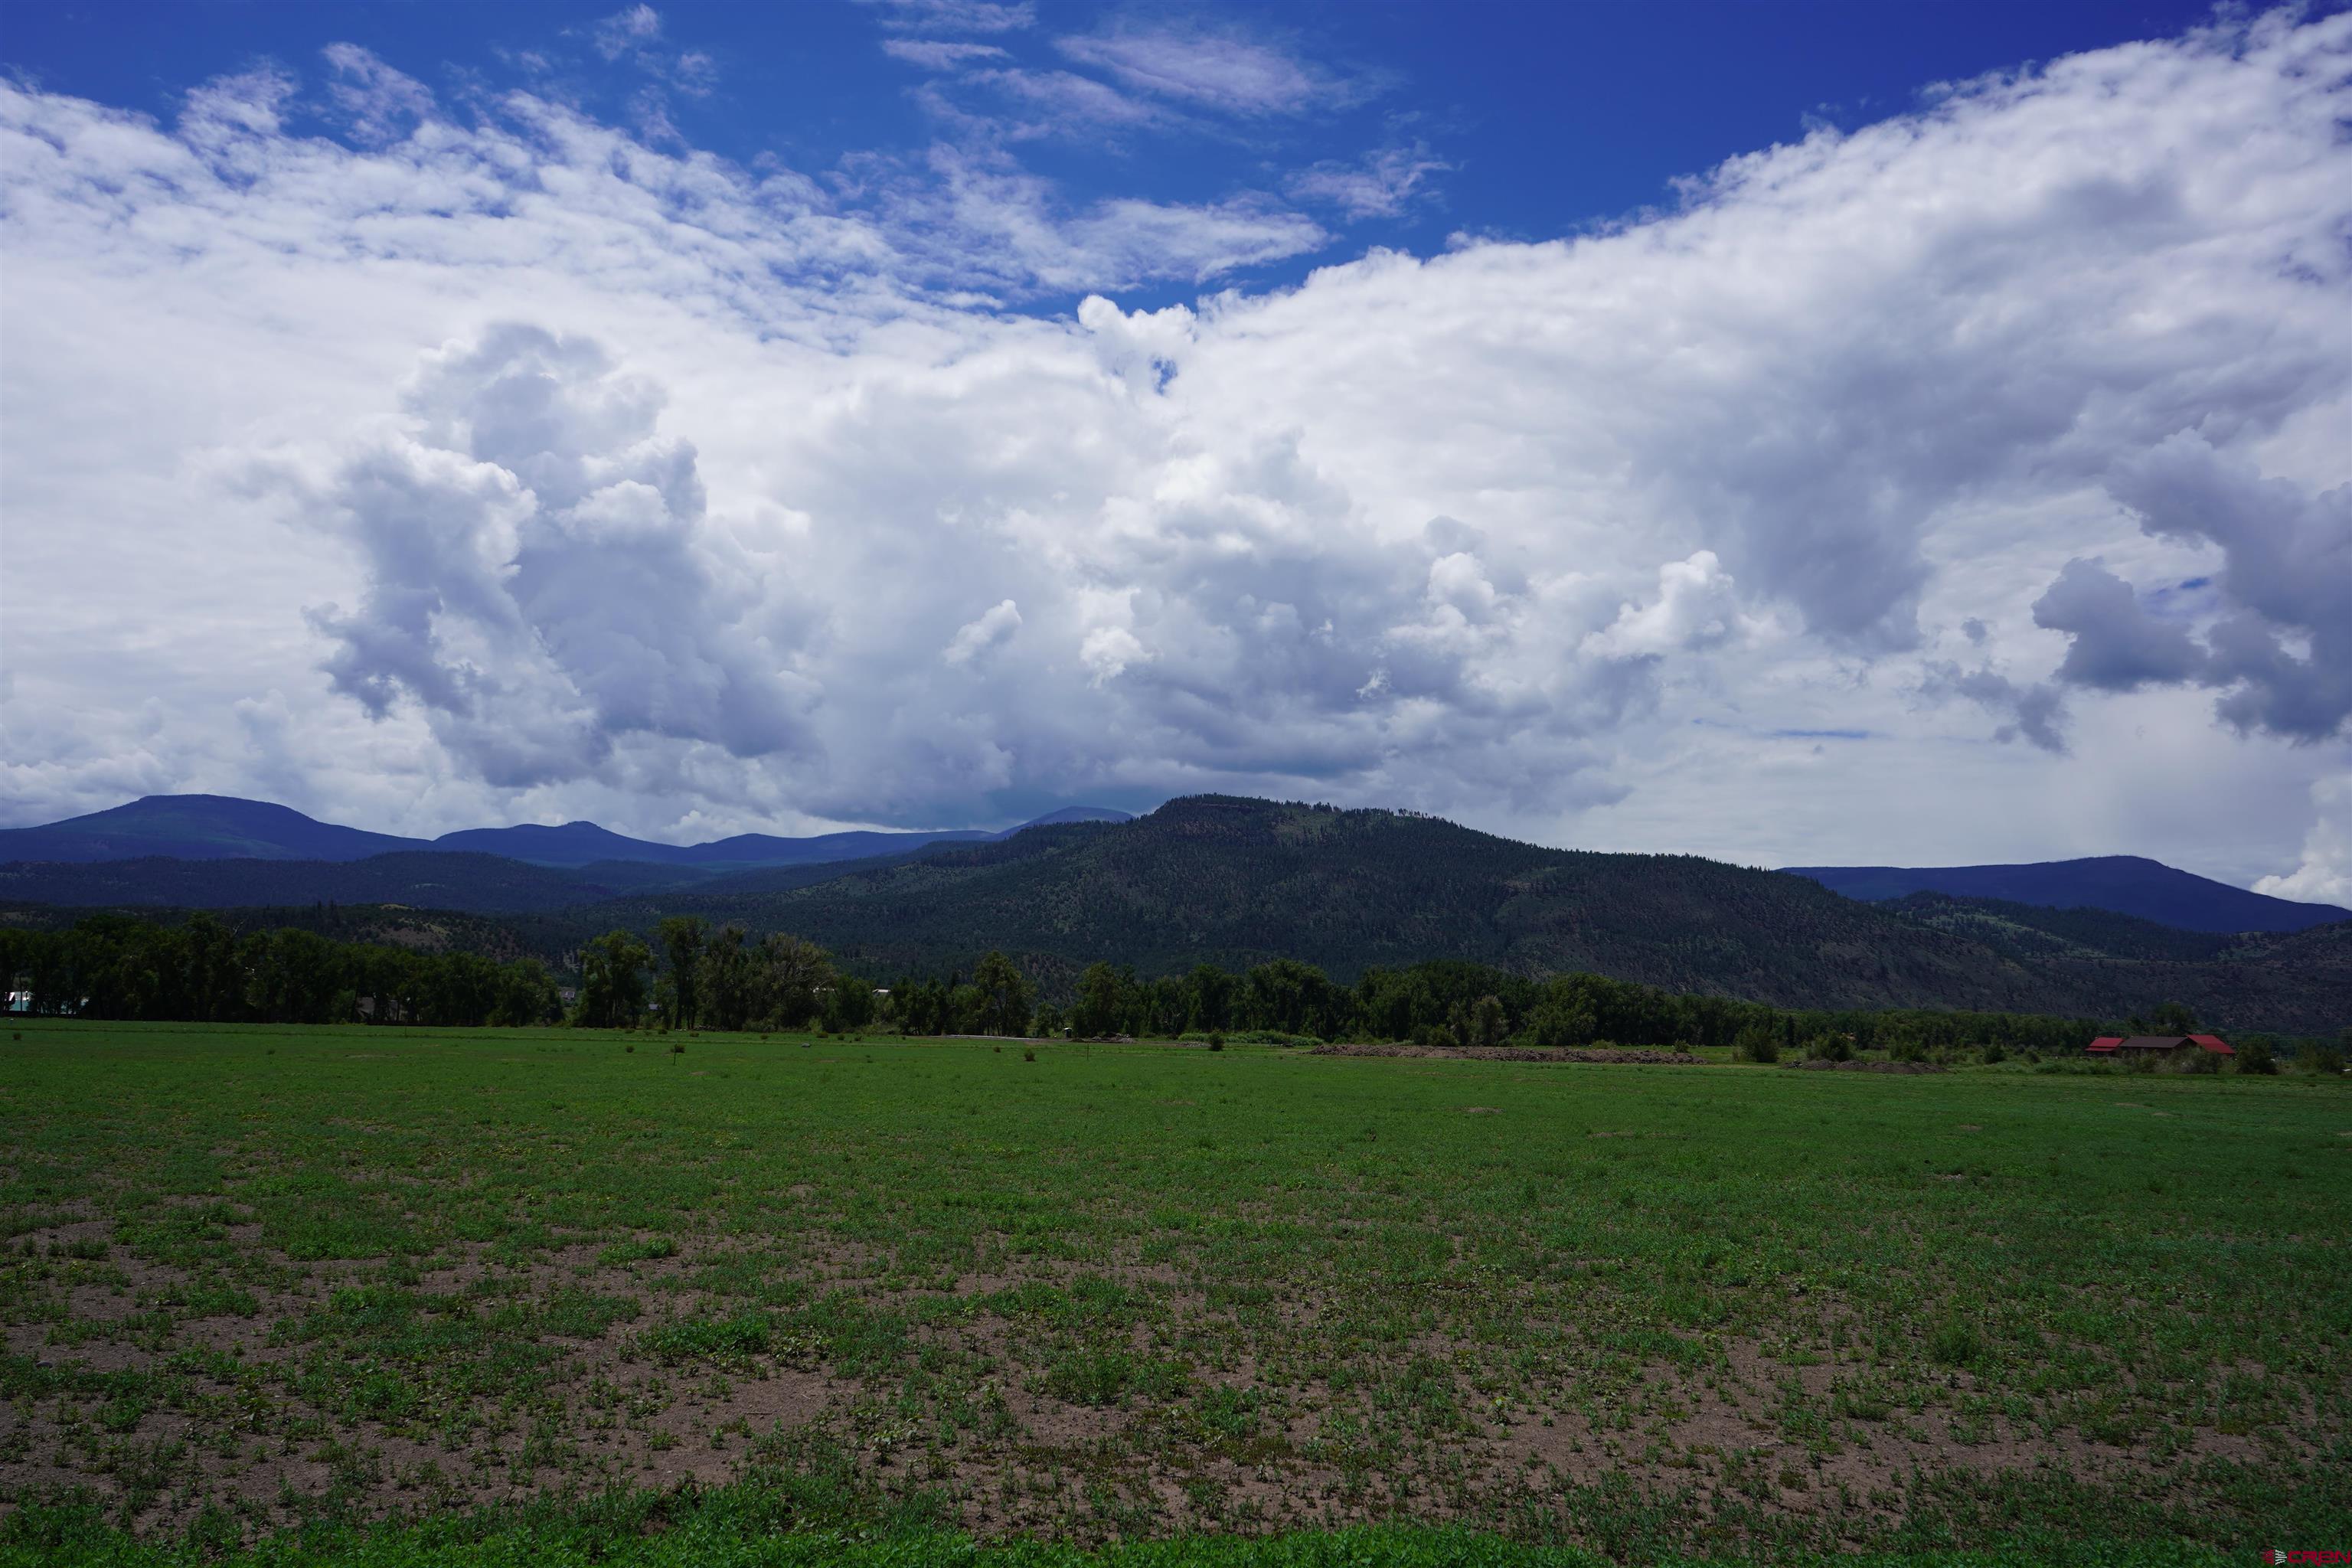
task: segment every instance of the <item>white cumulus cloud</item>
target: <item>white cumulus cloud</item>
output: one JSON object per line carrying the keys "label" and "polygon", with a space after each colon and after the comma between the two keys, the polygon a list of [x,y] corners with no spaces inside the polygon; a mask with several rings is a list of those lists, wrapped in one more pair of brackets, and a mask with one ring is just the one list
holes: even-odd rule
{"label": "white cumulus cloud", "polygon": [[[825,173],[740,164],[519,92],[453,109],[360,53],[206,83],[168,123],[18,83],[0,84],[0,193],[7,220],[0,716],[8,819],[40,820],[161,787],[278,794],[308,809],[415,832],[513,816],[596,816],[638,831],[1007,818],[1029,804],[1219,788],[1422,806],[1559,841],[1703,850],[1757,860],[2010,858],[2152,847],[2239,879],[2335,862],[2312,824],[2346,773],[2345,425],[2352,407],[2350,16],[2257,18],[1955,88],[1916,114],[1750,153],[1692,178],[1678,206],[1568,239],[1338,257],[1293,287],[1122,310],[1118,294],[1155,279],[1208,280],[1329,246],[1319,225],[1268,195],[1080,201],[982,142]],[[1259,39],[1108,29],[1072,55],[1138,98],[1247,116],[1360,87]],[[945,1],[877,8],[908,42],[1010,37],[1028,9]]]}

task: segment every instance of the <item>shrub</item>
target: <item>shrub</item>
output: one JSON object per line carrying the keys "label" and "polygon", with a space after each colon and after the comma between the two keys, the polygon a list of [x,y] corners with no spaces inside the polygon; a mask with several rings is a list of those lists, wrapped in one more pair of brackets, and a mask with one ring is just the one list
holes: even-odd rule
{"label": "shrub", "polygon": [[2343,1055],[2335,1047],[2324,1045],[2315,1045],[2299,1051],[2295,1059],[2298,1066],[2306,1071],[2331,1076],[2339,1075],[2344,1069]]}
{"label": "shrub", "polygon": [[1780,1056],[1780,1046],[1777,1032],[1759,1025],[1751,1025],[1740,1031],[1735,1041],[1734,1053],[1737,1059],[1766,1064],[1778,1062]]}
{"label": "shrub", "polygon": [[2242,1074],[2274,1075],[2278,1069],[2271,1040],[2265,1036],[2254,1036],[2239,1042],[2235,1061],[2236,1071]]}
{"label": "shrub", "polygon": [[1211,1035],[1208,1044],[1208,1049],[1213,1052],[1221,1052],[1224,1047],[1224,1037],[1219,1033]]}
{"label": "shrub", "polygon": [[1843,1035],[1832,1033],[1825,1033],[1815,1037],[1807,1044],[1806,1054],[1810,1059],[1840,1062],[1851,1060],[1853,1054],[1851,1043]]}
{"label": "shrub", "polygon": [[1036,1061],[1036,1054],[1033,1047],[1023,1051],[1024,1061],[1032,1062]]}
{"label": "shrub", "polygon": [[1985,1043],[1981,1052],[1981,1060],[1987,1065],[1996,1065],[2007,1059],[2008,1053],[2005,1047],[1998,1041]]}
{"label": "shrub", "polygon": [[1973,1325],[1965,1321],[1955,1319],[1948,1321],[1933,1332],[1928,1347],[1931,1357],[1939,1363],[1956,1368],[1970,1365],[1982,1358],[1986,1347],[1981,1336]]}

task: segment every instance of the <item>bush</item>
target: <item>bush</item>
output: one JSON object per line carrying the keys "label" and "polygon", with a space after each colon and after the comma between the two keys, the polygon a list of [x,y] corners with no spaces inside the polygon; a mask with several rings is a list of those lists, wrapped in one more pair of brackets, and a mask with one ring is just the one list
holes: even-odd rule
{"label": "bush", "polygon": [[1734,1043],[1734,1054],[1737,1059],[1758,1063],[1769,1064],[1778,1062],[1780,1056],[1780,1045],[1776,1031],[1759,1025],[1751,1025],[1740,1031]]}
{"label": "bush", "polygon": [[1176,1037],[1180,1043],[1213,1045],[1220,1041],[1229,1041],[1234,1044],[1307,1047],[1319,1046],[1325,1043],[1320,1037],[1272,1030],[1254,1030],[1215,1031],[1187,1031]]}
{"label": "bush", "polygon": [[1210,1037],[1208,1042],[1208,1049],[1213,1052],[1220,1052],[1224,1048],[1225,1041],[1223,1033],[1213,1033]]}
{"label": "bush", "polygon": [[1981,1059],[1985,1065],[1996,1065],[2007,1059],[2008,1052],[2002,1045],[1997,1041],[1985,1044],[1981,1051]]}
{"label": "bush", "polygon": [[1839,1062],[1851,1060],[1853,1056],[1851,1042],[1842,1034],[1825,1033],[1815,1037],[1807,1044],[1806,1054],[1809,1059]]}
{"label": "bush", "polygon": [[2306,1047],[2297,1053],[2296,1065],[2306,1071],[2330,1076],[2341,1075],[2344,1068],[2343,1055],[2333,1047],[2319,1045]]}
{"label": "bush", "polygon": [[1928,1347],[1931,1357],[1939,1363],[1956,1368],[1972,1365],[1983,1359],[1987,1348],[1983,1338],[1974,1325],[1965,1321],[1956,1319],[1948,1321],[1932,1332]]}
{"label": "bush", "polygon": [[2237,1047],[2234,1068],[2238,1073],[2267,1076],[2275,1075],[2278,1069],[2272,1042],[2268,1037],[2255,1036],[2241,1041]]}
{"label": "bush", "polygon": [[1023,1055],[1024,1062],[1033,1062],[1036,1061],[1036,1054],[1034,1047],[1024,1048]]}

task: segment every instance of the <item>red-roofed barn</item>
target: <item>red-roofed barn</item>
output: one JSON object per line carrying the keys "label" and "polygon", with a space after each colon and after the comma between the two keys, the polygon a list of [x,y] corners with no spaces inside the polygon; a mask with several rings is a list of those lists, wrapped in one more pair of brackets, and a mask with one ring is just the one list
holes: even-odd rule
{"label": "red-roofed barn", "polygon": [[2219,1057],[2234,1057],[2234,1049],[2221,1037],[2209,1034],[2172,1036],[2103,1037],[2094,1040],[2087,1048],[2089,1053],[2111,1059],[2126,1059],[2141,1056],[2166,1056],[2176,1052],[2191,1053],[2200,1051]]}

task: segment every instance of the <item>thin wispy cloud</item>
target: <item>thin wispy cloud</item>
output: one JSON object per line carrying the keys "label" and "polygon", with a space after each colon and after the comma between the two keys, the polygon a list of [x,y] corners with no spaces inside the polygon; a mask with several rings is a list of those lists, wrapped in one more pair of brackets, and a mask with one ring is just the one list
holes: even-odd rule
{"label": "thin wispy cloud", "polygon": [[858,0],[859,4],[872,7],[886,26],[925,33],[1001,34],[1028,29],[1035,22],[1034,5],[1027,0]]}
{"label": "thin wispy cloud", "polygon": [[1393,217],[1415,202],[1435,196],[1434,178],[1453,166],[1432,154],[1425,146],[1383,148],[1353,163],[1326,161],[1293,174],[1284,187],[1296,201],[1335,206],[1350,218]]}
{"label": "thin wispy cloud", "polygon": [[882,50],[892,58],[932,70],[950,70],[980,62],[1009,58],[1008,51],[995,45],[945,40],[888,37],[882,40]]}
{"label": "thin wispy cloud", "polygon": [[1327,69],[1280,47],[1231,31],[1199,26],[1181,29],[1114,28],[1100,34],[1064,37],[1055,46],[1072,61],[1100,69],[1130,89],[1199,108],[1240,116],[1297,115],[1318,109],[1360,102],[1378,89],[1374,82]]}
{"label": "thin wispy cloud", "polygon": [[665,36],[664,17],[651,5],[638,3],[603,19],[589,30],[589,39],[596,53],[609,63],[627,62],[667,87],[692,97],[705,97],[716,88],[719,73],[717,63],[706,51],[674,48]]}

